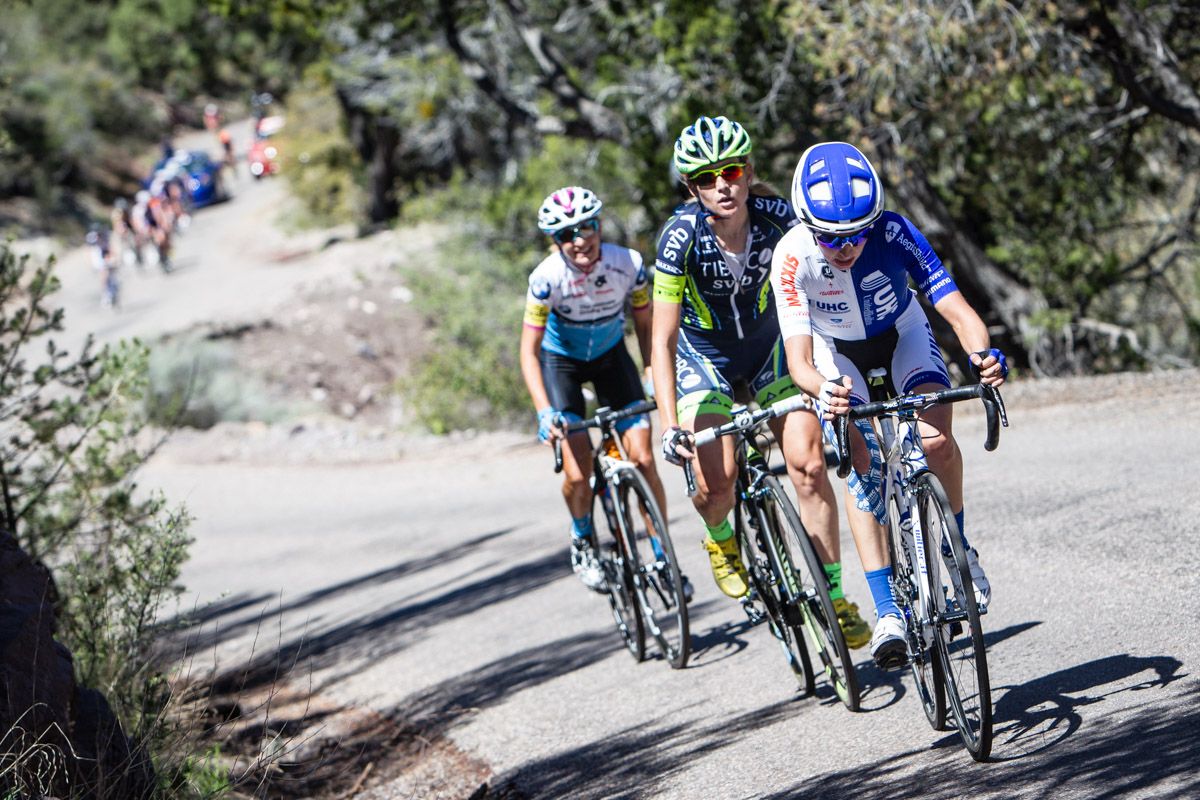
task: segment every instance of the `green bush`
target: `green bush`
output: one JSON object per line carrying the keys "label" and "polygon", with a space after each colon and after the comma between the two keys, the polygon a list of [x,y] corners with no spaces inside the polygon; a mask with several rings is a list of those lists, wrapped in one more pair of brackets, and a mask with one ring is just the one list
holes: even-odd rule
{"label": "green bush", "polygon": [[162,341],[151,351],[147,367],[148,390],[145,395],[145,407],[149,421],[164,428],[179,427],[210,428],[219,422],[256,420],[273,422],[286,418],[292,410],[284,401],[275,398],[260,380],[239,368],[233,347],[226,342],[212,341],[193,334]]}
{"label": "green bush", "polygon": [[523,288],[528,267],[525,261],[511,261],[490,255],[474,237],[466,236],[443,245],[436,263],[406,270],[406,281],[414,292],[414,306],[433,324],[432,345],[400,387],[417,419],[436,434],[465,428],[488,429],[512,424],[528,406],[517,360],[517,347],[524,296]]}
{"label": "green bush", "polygon": [[280,170],[289,182],[300,207],[300,214],[290,214],[286,222],[293,227],[325,227],[362,220],[366,203],[361,185],[362,171],[358,157],[345,133],[341,109],[331,87],[315,78],[310,78],[289,95],[286,127],[277,135],[283,160]]}

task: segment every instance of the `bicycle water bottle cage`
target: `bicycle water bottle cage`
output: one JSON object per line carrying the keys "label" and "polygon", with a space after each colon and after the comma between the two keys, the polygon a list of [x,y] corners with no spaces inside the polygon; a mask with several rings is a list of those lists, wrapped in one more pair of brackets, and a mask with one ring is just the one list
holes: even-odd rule
{"label": "bicycle water bottle cage", "polygon": [[608,435],[604,441],[604,447],[607,455],[614,459],[621,459],[621,454],[614,436]]}

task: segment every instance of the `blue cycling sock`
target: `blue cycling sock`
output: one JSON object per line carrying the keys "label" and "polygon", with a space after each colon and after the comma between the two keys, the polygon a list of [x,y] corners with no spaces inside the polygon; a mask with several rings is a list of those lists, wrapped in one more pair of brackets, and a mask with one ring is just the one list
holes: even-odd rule
{"label": "blue cycling sock", "polygon": [[579,539],[590,537],[593,531],[593,526],[591,514],[590,513],[578,518],[573,518],[572,532],[574,537]]}
{"label": "blue cycling sock", "polygon": [[[964,520],[964,509],[954,514],[955,519],[960,531],[960,540],[965,550],[971,548],[965,535]],[[943,537],[942,548],[943,555],[948,558],[952,555],[948,540]]]}
{"label": "blue cycling sock", "polygon": [[883,568],[866,572],[865,576],[874,602],[877,618],[890,614],[902,616],[900,611],[893,597],[890,584],[890,580],[894,571],[890,565]]}

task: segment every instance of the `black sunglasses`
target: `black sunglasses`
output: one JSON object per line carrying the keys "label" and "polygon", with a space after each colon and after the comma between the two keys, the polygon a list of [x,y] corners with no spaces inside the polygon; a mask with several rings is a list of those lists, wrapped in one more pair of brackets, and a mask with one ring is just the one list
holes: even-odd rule
{"label": "black sunglasses", "polygon": [[552,234],[553,240],[559,244],[563,244],[574,241],[577,237],[590,238],[596,234],[599,228],[599,219],[591,219],[572,227],[560,229]]}

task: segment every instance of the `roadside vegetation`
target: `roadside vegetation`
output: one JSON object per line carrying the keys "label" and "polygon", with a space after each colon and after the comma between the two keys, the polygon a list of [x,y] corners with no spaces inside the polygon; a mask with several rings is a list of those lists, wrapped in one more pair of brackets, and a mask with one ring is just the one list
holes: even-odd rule
{"label": "roadside vegetation", "polygon": [[[129,756],[118,768],[146,773],[157,798],[210,796],[196,787],[214,783],[197,751],[200,730],[180,709],[169,676],[171,665],[155,655],[156,621],[181,589],[177,581],[188,551],[188,514],[158,493],[139,490],[137,472],[159,442],[145,414],[148,350],[138,342],[68,353],[56,348],[53,337],[61,330],[62,312],[52,301],[58,286],[51,263],[33,266],[0,243],[0,470],[3,528],[35,564],[49,569],[56,622],[55,638],[70,650],[75,682],[102,694],[129,740]],[[117,785],[123,776],[104,773],[102,764],[88,780],[79,779],[90,768],[54,738],[61,732],[24,725],[17,709],[17,725],[3,733],[6,769],[0,770],[2,796],[108,796],[96,787]],[[4,651],[6,669],[18,669],[22,657],[38,663],[36,654],[24,652],[19,641],[9,641]]]}
{"label": "roadside vegetation", "polygon": [[[676,132],[699,114],[732,116],[752,131],[757,171],[785,192],[798,154],[815,141],[838,138],[862,145],[885,174],[891,206],[913,218],[931,240],[1018,369],[1039,376],[1183,366],[1200,356],[1200,274],[1195,232],[1200,205],[1200,51],[1194,45],[1200,24],[1187,3],[1026,4],[763,3],[663,4],[648,7],[563,1],[533,6],[471,2],[410,4],[406,13],[276,3],[308,17],[307,33],[323,42],[320,62],[340,109],[362,181],[366,222],[387,223],[432,213],[460,232],[430,276],[418,289],[418,302],[437,331],[438,351],[408,387],[419,398],[448,398],[461,410],[427,423],[434,427],[499,424],[524,403],[511,377],[515,346],[515,306],[542,244],[533,224],[540,197],[566,183],[588,184],[605,199],[608,232],[652,258],[656,230],[680,195],[667,169]],[[493,359],[491,377],[482,376],[470,352]],[[947,352],[957,353],[951,331],[936,331]],[[452,400],[469,395],[473,408]]]}

